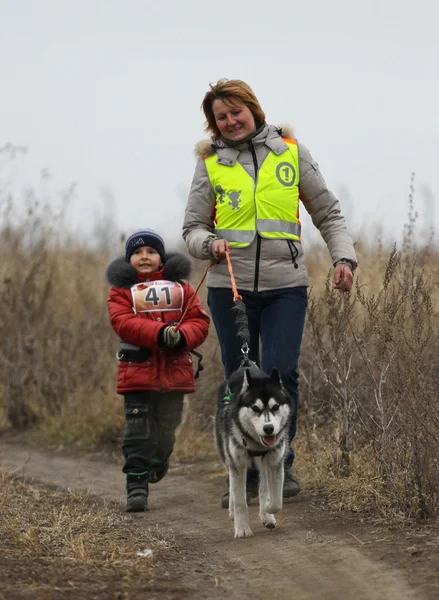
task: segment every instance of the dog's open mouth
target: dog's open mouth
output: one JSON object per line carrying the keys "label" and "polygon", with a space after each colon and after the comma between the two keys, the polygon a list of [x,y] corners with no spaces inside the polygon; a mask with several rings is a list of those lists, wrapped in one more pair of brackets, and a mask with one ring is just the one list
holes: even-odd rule
{"label": "dog's open mouth", "polygon": [[264,445],[268,446],[272,446],[275,444],[276,440],[276,435],[269,435],[267,436],[261,436],[261,439]]}

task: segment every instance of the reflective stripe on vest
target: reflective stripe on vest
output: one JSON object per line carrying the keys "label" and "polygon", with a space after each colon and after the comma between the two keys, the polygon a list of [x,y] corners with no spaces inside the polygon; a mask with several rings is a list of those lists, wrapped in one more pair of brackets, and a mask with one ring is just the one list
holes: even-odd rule
{"label": "reflective stripe on vest", "polygon": [[217,154],[205,159],[207,171],[216,196],[215,211],[215,233],[220,237],[227,240],[235,247],[246,247],[252,242],[258,232],[263,238],[300,240],[301,228],[299,218],[299,158],[296,141],[284,139],[288,147],[282,154],[276,155],[271,150],[259,169],[256,183],[238,161],[232,166],[217,164]]}

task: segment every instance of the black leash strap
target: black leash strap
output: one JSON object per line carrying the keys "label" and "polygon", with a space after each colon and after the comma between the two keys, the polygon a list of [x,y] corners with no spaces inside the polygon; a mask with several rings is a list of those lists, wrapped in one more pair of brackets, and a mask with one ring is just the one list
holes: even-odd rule
{"label": "black leash strap", "polygon": [[191,350],[190,353],[194,355],[198,360],[196,371],[194,377],[196,380],[199,376],[200,372],[204,370],[204,367],[202,363],[203,358],[202,354],[194,350]]}

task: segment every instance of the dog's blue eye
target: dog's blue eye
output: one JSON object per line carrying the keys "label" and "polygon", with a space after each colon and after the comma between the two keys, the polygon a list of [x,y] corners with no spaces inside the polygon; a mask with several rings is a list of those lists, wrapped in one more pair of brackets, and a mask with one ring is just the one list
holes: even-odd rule
{"label": "dog's blue eye", "polygon": [[280,407],[278,404],[275,404],[271,409],[271,410],[273,413],[278,411]]}
{"label": "dog's blue eye", "polygon": [[257,414],[261,413],[260,412],[259,408],[255,405],[251,407],[254,413],[255,412]]}

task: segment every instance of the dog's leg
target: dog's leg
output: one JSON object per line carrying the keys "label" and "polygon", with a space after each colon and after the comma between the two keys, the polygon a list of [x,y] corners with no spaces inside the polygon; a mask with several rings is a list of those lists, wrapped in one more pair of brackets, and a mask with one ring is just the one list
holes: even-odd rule
{"label": "dog's leg", "polygon": [[[283,489],[284,475],[283,458],[279,461],[271,464],[267,474],[268,476],[268,482],[270,493],[270,501],[266,511],[273,515],[282,509],[283,497],[282,493]],[[281,456],[283,457],[283,452]]]}
{"label": "dog's leg", "polygon": [[235,468],[230,469],[230,495],[233,499],[234,522],[235,528],[235,538],[240,538],[249,537],[253,535],[249,525],[248,514],[248,508],[246,500],[246,467],[240,465]]}
{"label": "dog's leg", "polygon": [[257,462],[260,474],[259,495],[259,502],[260,506],[259,511],[259,516],[262,524],[269,529],[275,528],[276,524],[276,520],[273,514],[269,514],[268,509],[270,505],[270,493],[268,473],[270,466],[265,459],[258,459]]}
{"label": "dog's leg", "polygon": [[229,510],[228,508],[229,513],[229,517],[232,521],[234,518],[234,502],[233,489],[231,483],[231,470],[230,467],[228,471],[229,487]]}

